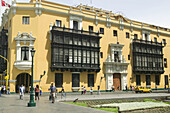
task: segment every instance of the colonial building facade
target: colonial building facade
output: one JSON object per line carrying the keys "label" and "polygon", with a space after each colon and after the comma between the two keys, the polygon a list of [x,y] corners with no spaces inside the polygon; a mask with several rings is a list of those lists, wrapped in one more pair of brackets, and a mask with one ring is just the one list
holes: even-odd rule
{"label": "colonial building facade", "polygon": [[[36,50],[34,58],[34,86],[37,84],[42,87],[43,92],[47,92],[52,81],[59,90],[60,91],[63,86],[66,91],[80,91],[80,87],[84,85],[88,91],[91,87],[96,91],[99,85],[101,90],[111,90],[113,86],[117,90],[124,90],[133,86],[140,86],[153,88],[157,85],[158,88],[169,87],[169,82],[170,72],[168,60],[170,56],[168,52],[170,48],[168,47],[170,35],[170,29],[165,28],[131,20],[126,18],[121,15],[117,15],[111,12],[96,8],[82,5],[82,4],[76,7],[68,6],[42,0],[31,0],[30,3],[17,3],[14,1],[11,7],[3,14],[0,39],[4,41],[0,45],[0,54],[9,60],[9,84],[11,92],[18,92],[19,85],[24,84],[26,88],[26,91],[29,91],[31,72],[31,62],[32,60],[30,51],[33,47]],[[6,69],[6,63],[1,57],[0,62],[0,73],[3,73]]]}

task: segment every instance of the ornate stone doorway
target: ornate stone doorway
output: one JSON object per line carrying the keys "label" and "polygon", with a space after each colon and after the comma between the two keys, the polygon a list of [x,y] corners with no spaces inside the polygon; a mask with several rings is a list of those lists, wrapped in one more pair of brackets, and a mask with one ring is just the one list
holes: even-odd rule
{"label": "ornate stone doorway", "polygon": [[25,92],[29,92],[29,87],[31,84],[31,76],[27,73],[22,73],[18,75],[16,79],[16,93],[19,93],[19,88],[21,84],[22,86],[22,83],[25,87]]}
{"label": "ornate stone doorway", "polygon": [[121,74],[120,73],[117,73],[113,74],[113,85],[115,89],[115,91],[121,90]]}

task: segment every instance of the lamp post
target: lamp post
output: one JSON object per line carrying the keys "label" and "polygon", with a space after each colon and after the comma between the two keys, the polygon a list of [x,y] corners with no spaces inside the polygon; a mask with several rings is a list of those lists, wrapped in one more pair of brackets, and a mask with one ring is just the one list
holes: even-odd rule
{"label": "lamp post", "polygon": [[7,61],[7,73],[6,71],[7,76],[5,77],[6,81],[6,89],[8,89],[9,83],[8,84],[9,76],[9,72],[8,74],[9,68],[9,63],[8,59],[0,55],[0,57]]}
{"label": "lamp post", "polygon": [[32,71],[31,76],[32,74],[31,79],[31,89],[30,96],[30,100],[28,104],[28,107],[35,107],[36,105],[35,101],[34,103],[34,99],[33,86],[33,59],[35,52],[34,48],[31,48],[33,49],[29,52],[31,52],[32,60]]}

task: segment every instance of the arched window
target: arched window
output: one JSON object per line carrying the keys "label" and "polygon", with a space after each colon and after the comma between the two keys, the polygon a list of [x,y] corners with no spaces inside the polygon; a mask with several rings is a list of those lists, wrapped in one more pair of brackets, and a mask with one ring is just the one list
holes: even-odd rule
{"label": "arched window", "polygon": [[21,47],[21,59],[22,61],[29,60],[29,47]]}

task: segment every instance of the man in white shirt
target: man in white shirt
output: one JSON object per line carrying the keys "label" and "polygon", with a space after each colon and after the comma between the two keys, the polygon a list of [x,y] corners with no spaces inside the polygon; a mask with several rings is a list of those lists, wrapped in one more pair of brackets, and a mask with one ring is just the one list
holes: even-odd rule
{"label": "man in white shirt", "polygon": [[20,99],[24,100],[23,99],[24,93],[24,86],[22,84],[20,88],[19,87]]}

